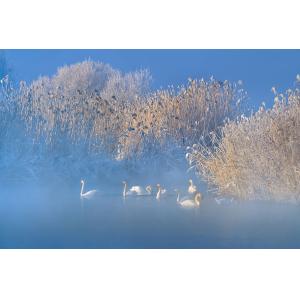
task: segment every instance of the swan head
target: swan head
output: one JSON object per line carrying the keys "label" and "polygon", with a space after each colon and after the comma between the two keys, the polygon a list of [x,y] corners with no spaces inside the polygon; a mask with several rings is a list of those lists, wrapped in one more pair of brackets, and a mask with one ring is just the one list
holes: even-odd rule
{"label": "swan head", "polygon": [[189,185],[193,185],[193,183],[192,179],[189,179]]}
{"label": "swan head", "polygon": [[82,178],[80,181],[81,184],[84,184],[84,180]]}
{"label": "swan head", "polygon": [[153,192],[152,191],[152,187],[153,186],[150,185],[146,186],[146,191],[149,193]]}
{"label": "swan head", "polygon": [[128,183],[126,181],[122,181],[123,185],[126,185]]}

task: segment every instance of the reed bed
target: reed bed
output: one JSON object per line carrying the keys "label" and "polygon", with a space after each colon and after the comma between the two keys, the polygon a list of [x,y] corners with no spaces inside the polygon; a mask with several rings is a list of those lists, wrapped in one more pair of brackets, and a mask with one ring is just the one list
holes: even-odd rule
{"label": "reed bed", "polygon": [[[225,118],[234,118],[239,110],[239,104],[245,95],[238,85],[227,82],[219,82],[213,79],[207,82],[203,80],[189,80],[188,85],[147,94],[147,88],[150,77],[146,71],[140,71],[122,76],[119,72],[116,77],[112,70],[103,67],[106,73],[114,74],[112,81],[107,74],[106,84],[97,85],[97,83],[83,85],[88,79],[83,80],[81,75],[75,80],[70,78],[66,74],[77,72],[81,67],[90,75],[82,77],[90,78],[92,72],[86,70],[95,67],[93,62],[85,62],[76,66],[66,67],[51,79],[43,78],[29,86],[23,85],[20,90],[19,110],[29,132],[34,134],[34,140],[40,142],[42,138],[53,151],[56,147],[60,148],[60,143],[66,144],[66,138],[70,147],[86,147],[86,151],[95,153],[103,151],[120,160],[137,158],[146,153],[160,151],[169,144],[181,146],[185,146],[197,141],[202,136],[222,125]],[[111,82],[122,82],[121,87]],[[77,85],[76,80],[81,80]]]}
{"label": "reed bed", "polygon": [[207,181],[219,194],[239,199],[269,199],[298,201],[300,197],[300,91],[297,89],[289,90],[284,94],[275,94],[273,108],[267,110],[263,104],[258,111],[249,117],[241,116],[237,120],[229,122],[223,127],[219,135],[214,134],[210,135],[210,145],[200,143],[190,148],[187,156],[190,163]]}
{"label": "reed bed", "polygon": [[[28,85],[24,82],[16,89],[7,86],[2,90],[11,92],[1,103],[9,113],[1,122],[2,132],[11,137],[11,144],[2,138],[2,144],[15,146],[14,141],[18,135],[22,141],[23,163],[32,162],[30,169],[33,174],[42,166],[55,165],[56,170],[62,166],[66,174],[74,171],[81,173],[84,166],[94,173],[96,164],[99,170],[103,161],[107,167],[108,162],[125,164],[128,168],[150,163],[152,168],[156,163],[160,168],[173,165],[184,161],[184,152],[187,145],[198,142],[200,138],[222,126],[225,118],[235,118],[241,109],[245,94],[240,84],[231,83],[227,81],[220,82],[212,78],[207,81],[190,79],[186,85],[151,92],[151,75],[146,69],[124,74],[105,64],[89,61],[61,68],[53,77],[42,77]],[[13,134],[12,129],[16,123],[20,124]]]}
{"label": "reed bed", "polygon": [[247,96],[240,83],[221,82],[212,78],[206,81],[189,79],[186,85],[151,92],[151,75],[146,69],[125,74],[103,63],[87,61],[81,63],[60,68],[54,76],[40,78],[29,85],[22,83],[17,87],[12,85],[7,77],[1,79],[0,102],[0,174],[18,174],[24,177],[38,177],[52,169],[66,177],[88,174],[102,176],[122,165],[126,170],[147,167],[147,172],[156,167],[169,169],[184,162],[184,154],[188,145],[187,160],[218,194],[239,199],[252,199],[256,198],[300,200],[300,93],[298,89],[288,91],[284,94],[275,93],[274,106],[268,110],[262,105],[257,113],[245,117],[245,100]]}

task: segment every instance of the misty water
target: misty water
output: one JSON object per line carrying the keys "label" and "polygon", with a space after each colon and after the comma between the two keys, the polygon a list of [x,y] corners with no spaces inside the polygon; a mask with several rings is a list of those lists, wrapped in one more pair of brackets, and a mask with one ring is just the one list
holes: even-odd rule
{"label": "misty water", "polygon": [[[100,186],[98,195],[94,199],[86,200],[82,205],[79,195],[80,190],[79,181],[66,184],[14,184],[1,185],[0,218],[0,248],[7,248],[300,248],[300,206],[292,204],[283,204],[270,201],[232,202],[228,201],[218,205],[211,195],[205,196],[199,208],[193,209],[187,209],[179,206],[176,202],[176,195],[170,195],[157,201],[154,196],[144,197],[129,197],[124,200],[122,196],[122,183],[109,186]],[[99,188],[93,183],[92,188]]]}

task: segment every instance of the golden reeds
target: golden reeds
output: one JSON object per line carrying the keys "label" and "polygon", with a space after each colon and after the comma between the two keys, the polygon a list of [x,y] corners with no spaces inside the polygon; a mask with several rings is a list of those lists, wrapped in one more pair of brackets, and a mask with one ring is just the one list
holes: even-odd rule
{"label": "golden reeds", "polygon": [[214,143],[215,149],[202,145],[198,145],[189,150],[188,159],[206,179],[211,185],[217,187],[220,194],[241,199],[257,198],[299,200],[300,195],[300,93],[297,88],[294,92],[290,90],[284,95],[280,94],[275,94],[274,105],[272,109],[266,110],[263,105],[256,114],[246,117],[242,116],[238,120],[227,123],[222,130],[220,135]]}
{"label": "golden reeds", "polygon": [[[22,129],[17,131],[21,137],[26,135],[26,144],[29,157],[23,159],[32,162],[39,160],[38,168],[43,160],[61,162],[70,167],[80,169],[80,163],[87,165],[87,161],[92,165],[93,160],[98,162],[107,159],[111,162],[124,161],[127,166],[132,166],[136,162],[141,164],[151,161],[151,165],[156,164],[161,167],[161,162],[171,165],[175,164],[177,160],[184,161],[184,152],[187,145],[198,143],[200,139],[223,125],[224,119],[236,117],[241,109],[245,95],[240,85],[225,81],[220,82],[212,78],[208,81],[202,80],[189,80],[187,85],[149,93],[149,85],[152,78],[147,71],[140,71],[124,74],[104,64],[87,61],[82,63],[61,68],[52,78],[44,77],[40,78],[29,85],[22,83],[8,96],[11,101],[0,101],[0,107],[6,105],[3,117],[8,110],[7,118],[0,118],[0,134],[4,132],[14,138],[10,130],[17,119]],[[3,120],[7,120],[6,126]]]}
{"label": "golden reeds", "polygon": [[115,95],[105,99],[101,92],[76,89],[76,93],[71,92],[65,93],[60,89],[49,89],[49,81],[47,90],[43,83],[49,80],[44,80],[35,82],[30,86],[22,86],[19,103],[21,114],[27,126],[28,132],[34,132],[37,140],[42,136],[48,145],[53,147],[63,138],[67,138],[70,144],[84,143],[90,151],[95,152],[102,150],[114,156],[121,153],[122,159],[130,159],[139,157],[150,149],[158,151],[164,150],[167,144],[171,141],[182,147],[199,141],[200,137],[222,125],[224,118],[234,117],[238,110],[235,104],[237,100],[241,100],[245,96],[237,90],[237,86],[227,82],[223,83],[213,80],[206,82],[202,80],[190,80],[187,86],[183,86],[177,89],[171,88],[167,90],[161,90],[148,95],[141,92],[132,96],[132,90],[125,98],[119,98]]}

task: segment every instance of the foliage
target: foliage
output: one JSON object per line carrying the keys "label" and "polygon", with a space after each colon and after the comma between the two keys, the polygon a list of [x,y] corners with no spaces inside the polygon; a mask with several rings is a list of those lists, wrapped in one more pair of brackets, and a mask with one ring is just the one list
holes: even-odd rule
{"label": "foliage", "polygon": [[[202,137],[222,126],[225,118],[235,118],[241,109],[245,94],[240,85],[227,82],[220,82],[212,78],[208,81],[200,80],[190,80],[186,86],[150,92],[151,77],[148,71],[142,70],[124,74],[103,63],[87,61],[61,68],[53,77],[42,77],[30,84],[21,83],[19,89],[10,91],[9,99],[1,103],[9,106],[7,120],[11,123],[6,126],[1,125],[4,132],[13,139],[27,137],[21,144],[27,149],[21,158],[24,162],[28,161],[32,162],[31,170],[35,170],[44,165],[46,160],[50,165],[59,165],[54,169],[65,168],[70,174],[70,168],[74,169],[76,164],[89,168],[94,162],[107,161],[123,163],[129,168],[141,166],[150,163],[152,168],[159,166],[171,166],[184,159],[184,150],[186,146],[196,142]],[[17,123],[19,127],[14,132],[10,131]],[[6,139],[5,144],[7,149],[9,143]]]}
{"label": "foliage", "polygon": [[224,127],[219,136],[211,135],[211,145],[199,144],[190,149],[188,156],[190,162],[204,177],[212,186],[216,187],[220,194],[241,199],[249,199],[258,197],[269,199],[287,199],[292,200],[299,199],[300,193],[300,90],[287,90],[285,95],[276,93],[273,108],[268,110],[262,105],[258,112],[249,117],[241,116],[238,120],[229,122]]}

